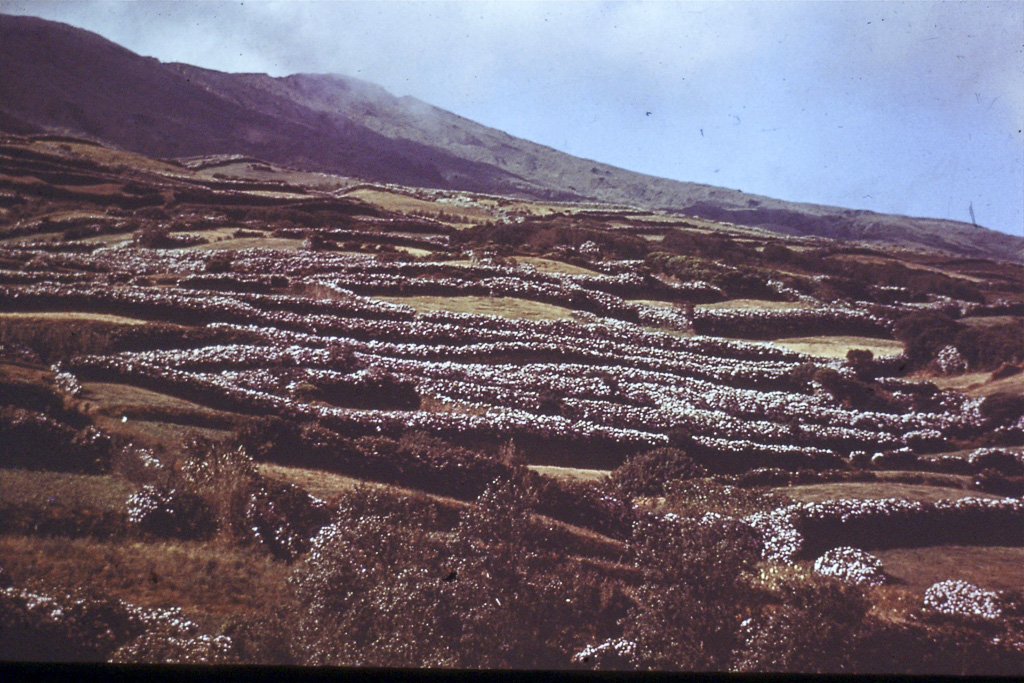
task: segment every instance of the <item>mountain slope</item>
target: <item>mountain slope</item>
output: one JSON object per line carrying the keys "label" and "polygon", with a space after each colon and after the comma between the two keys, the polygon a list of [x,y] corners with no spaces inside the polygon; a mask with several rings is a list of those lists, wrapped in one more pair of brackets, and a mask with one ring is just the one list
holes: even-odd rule
{"label": "mountain slope", "polygon": [[300,74],[277,79],[263,74],[228,74],[183,64],[165,64],[133,53],[91,32],[31,17],[0,15],[0,129],[20,133],[49,130],[89,136],[127,149],[161,157],[241,153],[300,168],[359,176],[370,180],[560,200],[593,200],[673,211],[789,233],[943,248],[967,255],[1020,260],[1024,239],[953,221],[895,216],[783,201],[722,188],[653,177],[574,157],[487,127],[409,97],[396,98],[378,86],[343,76]]}

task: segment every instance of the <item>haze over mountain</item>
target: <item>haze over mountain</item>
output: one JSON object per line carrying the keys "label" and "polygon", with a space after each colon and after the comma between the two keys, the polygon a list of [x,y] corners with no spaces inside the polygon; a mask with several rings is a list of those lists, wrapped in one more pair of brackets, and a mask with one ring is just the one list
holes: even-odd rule
{"label": "haze over mountain", "polygon": [[298,74],[277,79],[263,74],[231,74],[139,56],[91,32],[33,17],[0,15],[0,129],[21,133],[49,131],[79,135],[160,158],[218,154],[244,154],[298,168],[356,176],[375,181],[562,200],[590,200],[672,211],[791,233],[949,249],[967,255],[1020,260],[1024,239],[960,222],[939,219],[913,218],[777,200],[713,186],[657,178],[572,156],[495,130],[409,97],[397,98],[374,84],[338,75]]}

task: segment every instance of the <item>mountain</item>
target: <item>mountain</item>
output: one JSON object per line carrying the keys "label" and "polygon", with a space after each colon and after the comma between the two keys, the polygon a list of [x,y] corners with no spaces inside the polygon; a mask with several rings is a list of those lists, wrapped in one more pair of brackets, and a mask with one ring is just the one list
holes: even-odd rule
{"label": "mountain", "polygon": [[244,154],[301,169],[351,175],[374,181],[571,201],[580,200],[625,204],[771,229],[783,233],[941,248],[969,256],[1022,260],[1024,239],[961,222],[900,216],[783,201],[724,188],[659,178],[572,156],[489,128],[411,97],[395,97],[378,86],[345,76],[305,74],[276,78],[261,74],[232,74],[142,57],[91,32],[33,17],[0,15],[0,130],[17,133],[58,132],[88,137],[122,148],[164,158],[220,154]]}

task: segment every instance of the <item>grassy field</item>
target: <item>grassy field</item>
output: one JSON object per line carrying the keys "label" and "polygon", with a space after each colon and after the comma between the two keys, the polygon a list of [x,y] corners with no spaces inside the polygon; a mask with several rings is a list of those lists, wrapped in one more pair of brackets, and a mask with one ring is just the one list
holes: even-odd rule
{"label": "grassy field", "polygon": [[493,215],[484,208],[476,206],[467,206],[429,201],[400,193],[379,189],[360,188],[348,193],[344,196],[356,198],[389,211],[399,211],[407,213],[414,213],[418,212],[432,216],[436,215],[441,211],[447,214],[478,222],[485,222],[493,219]]}
{"label": "grassy field", "polygon": [[695,305],[695,309],[746,310],[750,309],[767,310],[795,310],[808,308],[807,304],[799,301],[795,302],[759,300],[753,299],[734,299],[715,303]]}
{"label": "grassy field", "polygon": [[107,166],[123,166],[170,176],[191,176],[191,172],[178,166],[131,152],[90,144],[85,142],[36,140],[26,146],[30,149],[34,148],[59,155],[74,158],[87,158]]}
{"label": "grassy field", "polygon": [[108,414],[116,416],[121,410],[142,407],[155,409],[190,410],[211,412],[210,409],[202,405],[157,392],[127,384],[111,383],[87,382],[82,385],[83,389],[81,396],[83,400],[92,401],[103,407]]}
{"label": "grassy field", "polygon": [[65,321],[85,320],[114,323],[126,325],[145,325],[148,321],[140,319],[107,314],[72,311],[45,311],[43,312],[0,312],[0,317],[4,318],[42,320]]}
{"label": "grassy field", "polygon": [[185,614],[207,628],[216,628],[230,615],[257,615],[265,611],[290,604],[291,596],[286,581],[289,567],[256,548],[240,547],[217,541],[205,542],[126,540],[114,543],[85,538],[45,538],[13,534],[0,536],[0,552],[6,572],[15,584],[51,594],[74,590],[83,590],[149,607],[181,607]]}
{"label": "grassy field", "polygon": [[991,326],[1017,322],[1022,319],[1018,316],[1011,316],[989,316],[971,317],[969,316],[960,318],[958,322],[974,327],[987,327]]}
{"label": "grassy field", "polygon": [[880,558],[887,573],[904,583],[904,588],[922,594],[931,584],[948,579],[961,579],[992,590],[1020,590],[1024,584],[1024,548],[991,546],[933,546],[918,548],[905,548],[871,551]]}
{"label": "grassy field", "polygon": [[1019,395],[1024,394],[1024,373],[993,381],[989,372],[974,372],[949,377],[939,376],[926,378],[941,389],[955,389],[973,397],[982,397],[1002,393]]}
{"label": "grassy field", "polygon": [[984,282],[983,278],[973,276],[961,273],[951,268],[943,268],[914,262],[908,259],[902,259],[898,260],[890,258],[875,255],[853,254],[845,254],[842,258],[846,260],[869,265],[876,264],[880,264],[897,263],[909,269],[937,273],[972,282]]}
{"label": "grassy field", "polygon": [[[208,243],[183,248],[182,250],[201,251],[207,251],[224,249],[239,250],[258,248],[265,249],[273,249],[285,251],[297,251],[301,246],[303,241],[295,239],[277,238],[267,236],[261,237],[247,237],[235,238],[229,236],[235,229],[227,229],[225,234],[229,235],[222,241],[212,241]],[[202,233],[209,239],[211,233]]]}
{"label": "grassy field", "polygon": [[851,499],[862,500],[892,498],[924,502],[935,502],[939,500],[972,497],[999,499],[1004,497],[979,491],[940,486],[884,481],[876,482],[843,482],[792,486],[779,490],[799,502],[817,502],[835,499]]}
{"label": "grassy field", "polygon": [[514,258],[518,263],[531,265],[543,272],[588,275],[597,275],[597,271],[555,260],[541,257],[521,256]]}
{"label": "grassy field", "polygon": [[570,479],[585,481],[599,481],[606,477],[610,472],[609,470],[591,469],[566,467],[534,465],[530,465],[529,468],[537,473],[555,478]]}
{"label": "grassy field", "polygon": [[818,357],[829,358],[845,358],[850,349],[862,349],[869,350],[876,356],[897,355],[903,351],[903,344],[897,341],[855,336],[816,336],[775,339],[772,343],[792,351]]}
{"label": "grassy field", "polygon": [[672,302],[644,299],[630,299],[629,301],[632,303],[650,306],[669,308],[673,308],[676,304]]}
{"label": "grassy field", "polygon": [[467,313],[533,320],[549,320],[570,319],[572,310],[561,306],[507,297],[462,296],[456,297],[402,296],[377,296],[382,300],[411,306],[421,312],[444,310],[462,313]]}

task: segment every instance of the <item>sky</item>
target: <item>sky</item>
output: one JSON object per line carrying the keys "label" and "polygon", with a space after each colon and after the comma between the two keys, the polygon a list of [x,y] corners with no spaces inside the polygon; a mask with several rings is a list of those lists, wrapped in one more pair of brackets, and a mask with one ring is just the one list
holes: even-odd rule
{"label": "sky", "polygon": [[338,73],[378,83],[397,96],[410,95],[489,126],[582,157],[657,176],[726,187],[788,200],[971,222],[971,207],[979,226],[1024,235],[1024,0],[993,2],[748,1],[740,2],[457,1],[453,2],[276,1],[0,0],[0,12],[41,16],[88,29],[143,55],[231,72]]}

